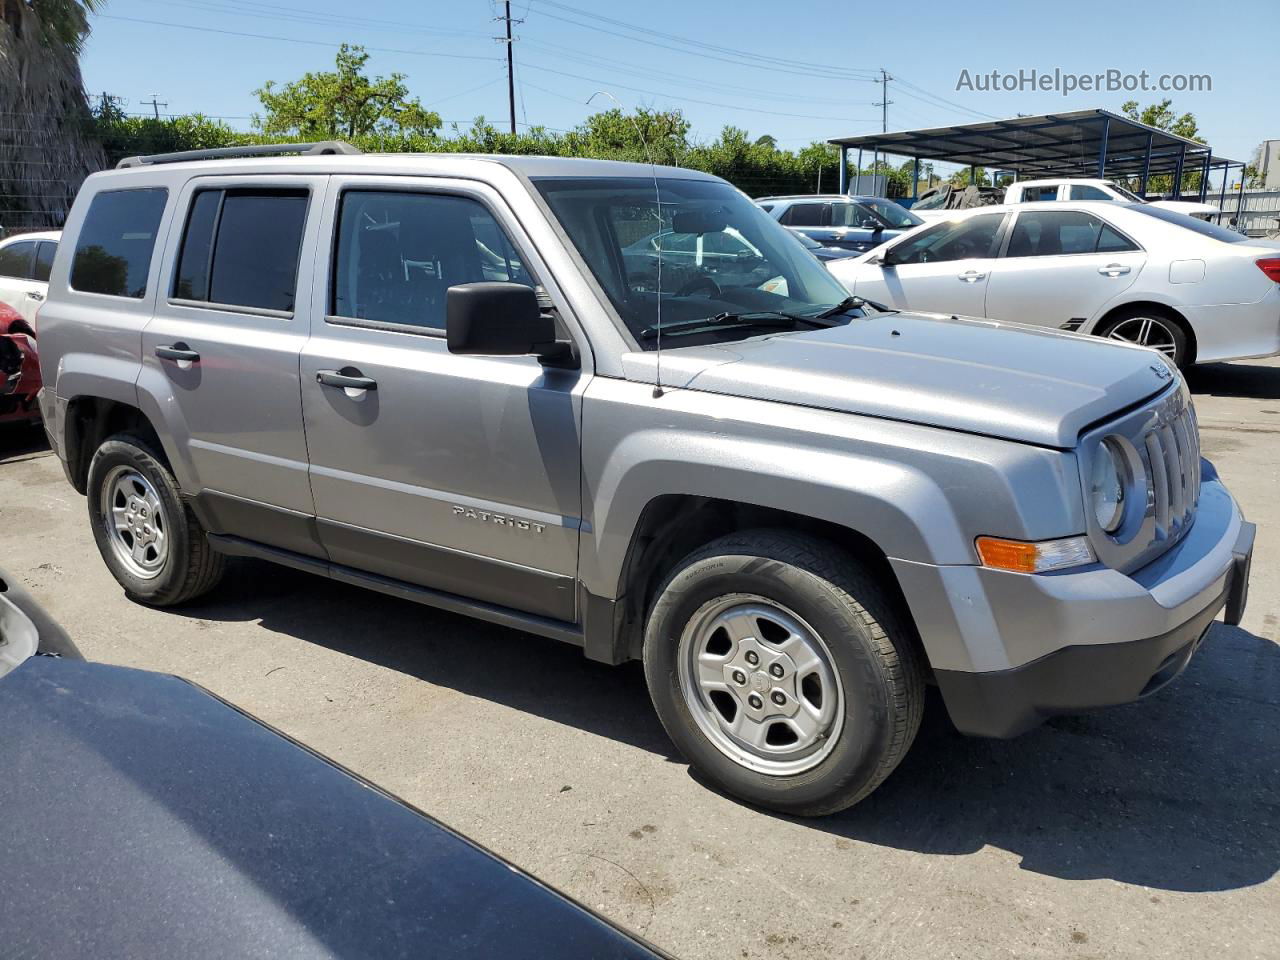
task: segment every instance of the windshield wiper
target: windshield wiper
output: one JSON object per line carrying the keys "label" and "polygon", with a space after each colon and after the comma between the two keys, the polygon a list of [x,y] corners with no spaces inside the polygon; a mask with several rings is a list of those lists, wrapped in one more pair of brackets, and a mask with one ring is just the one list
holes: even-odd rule
{"label": "windshield wiper", "polygon": [[807,316],[779,311],[755,311],[737,313],[725,312],[708,317],[650,326],[643,329],[638,335],[642,339],[655,339],[660,333],[665,336],[675,336],[688,335],[706,330],[738,327],[771,328],[786,329],[800,322],[818,327],[836,326],[823,316]]}
{"label": "windshield wiper", "polygon": [[816,315],[816,319],[826,319],[834,317],[854,309],[863,309],[870,308],[877,313],[894,313],[898,311],[853,294],[831,308]]}

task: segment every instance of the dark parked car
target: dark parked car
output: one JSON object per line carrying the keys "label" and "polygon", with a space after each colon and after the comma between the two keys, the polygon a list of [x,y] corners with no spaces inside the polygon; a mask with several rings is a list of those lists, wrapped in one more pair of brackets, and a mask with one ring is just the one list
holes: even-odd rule
{"label": "dark parked car", "polygon": [[861,254],[921,224],[922,220],[906,209],[890,200],[867,196],[847,196],[838,194],[759,198],[755,202],[780,223],[826,246],[845,248]]}
{"label": "dark parked car", "polygon": [[853,258],[861,255],[860,251],[846,248],[825,246],[798,230],[792,231],[804,247],[808,250],[818,259],[823,262]]}
{"label": "dark parked car", "polygon": [[[50,635],[61,633],[16,586],[4,590],[0,573],[0,810],[5,818],[0,863],[5,908],[0,915],[0,955],[17,957],[318,958],[653,958],[662,956],[644,943],[419,811],[200,688],[177,677],[71,659],[75,650]],[[41,652],[63,656],[29,655],[38,630]]]}

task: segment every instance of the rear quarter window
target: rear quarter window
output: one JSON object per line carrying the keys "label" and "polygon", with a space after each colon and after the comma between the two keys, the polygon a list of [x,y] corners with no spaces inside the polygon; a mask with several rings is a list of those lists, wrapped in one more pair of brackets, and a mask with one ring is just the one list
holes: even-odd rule
{"label": "rear quarter window", "polygon": [[75,291],[138,299],[144,296],[158,229],[167,200],[168,191],[163,187],[98,192],[93,198],[77,238],[71,271],[70,285]]}

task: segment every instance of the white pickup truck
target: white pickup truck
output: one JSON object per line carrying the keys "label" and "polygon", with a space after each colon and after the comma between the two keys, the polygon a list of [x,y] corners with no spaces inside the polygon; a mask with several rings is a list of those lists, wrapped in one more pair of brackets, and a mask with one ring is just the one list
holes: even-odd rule
{"label": "white pickup truck", "polygon": [[927,221],[945,219],[951,210],[981,205],[1008,204],[1043,201],[1088,200],[1146,203],[1205,220],[1220,213],[1220,209],[1212,204],[1186,201],[1146,200],[1108,179],[1060,179],[1020,181],[1007,186],[1001,198],[998,190],[987,187],[968,189],[945,185],[925,194],[910,208],[912,213]]}

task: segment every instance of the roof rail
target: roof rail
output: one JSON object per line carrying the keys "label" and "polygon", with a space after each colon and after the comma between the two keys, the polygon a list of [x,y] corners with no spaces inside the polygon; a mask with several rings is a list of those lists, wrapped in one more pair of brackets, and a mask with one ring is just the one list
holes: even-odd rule
{"label": "roof rail", "polygon": [[270,156],[288,154],[315,155],[356,155],[363,151],[343,141],[331,140],[308,143],[283,143],[203,149],[123,158],[117,164],[117,169],[129,168],[155,164],[175,163],[196,160]]}

